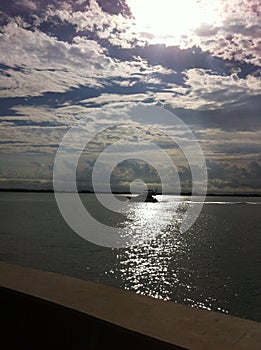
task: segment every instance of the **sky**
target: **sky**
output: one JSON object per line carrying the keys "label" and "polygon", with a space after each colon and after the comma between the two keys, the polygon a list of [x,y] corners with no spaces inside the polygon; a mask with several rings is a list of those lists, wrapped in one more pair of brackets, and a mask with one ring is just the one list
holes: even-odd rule
{"label": "sky", "polygon": [[[156,167],[161,166],[169,176],[168,191],[175,191],[171,169],[161,164],[161,157],[156,155],[152,165],[142,159],[142,154],[149,143],[156,144],[173,159],[183,191],[191,190],[191,171],[186,156],[170,135],[175,128],[174,119],[168,123],[162,121],[160,114],[156,115],[152,126],[149,117],[141,124],[128,118],[128,111],[136,106],[155,107],[165,109],[182,120],[193,133],[204,154],[208,173],[208,191],[212,193],[260,193],[261,171],[261,56],[261,5],[259,0],[185,0],[181,1],[169,0],[154,1],[142,0],[0,0],[0,188],[52,189],[54,158],[65,134],[74,125],[80,121],[84,131],[93,138],[86,146],[79,160],[77,171],[78,189],[92,189],[92,170],[98,156],[113,143],[118,142],[114,152],[122,155],[126,142],[140,147],[140,160],[135,159],[127,152],[124,159],[112,170],[111,185],[114,190],[128,190],[131,182],[138,178],[155,188],[160,182]],[[176,130],[176,140],[186,141],[187,134]],[[109,169],[105,160],[99,171]],[[72,166],[68,157],[68,169]],[[107,129],[99,132],[101,126]]]}

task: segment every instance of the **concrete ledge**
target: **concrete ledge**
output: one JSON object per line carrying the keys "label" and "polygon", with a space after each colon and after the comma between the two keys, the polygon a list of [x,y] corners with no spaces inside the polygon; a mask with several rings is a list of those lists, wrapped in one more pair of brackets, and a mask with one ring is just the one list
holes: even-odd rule
{"label": "concrete ledge", "polygon": [[207,311],[191,308],[170,302],[161,301],[122,290],[53,273],[5,263],[0,263],[1,305],[1,314],[4,327],[1,332],[9,344],[24,346],[28,349],[62,347],[76,349],[104,349],[105,347],[117,349],[183,349],[246,349],[259,350],[261,342],[261,323]]}

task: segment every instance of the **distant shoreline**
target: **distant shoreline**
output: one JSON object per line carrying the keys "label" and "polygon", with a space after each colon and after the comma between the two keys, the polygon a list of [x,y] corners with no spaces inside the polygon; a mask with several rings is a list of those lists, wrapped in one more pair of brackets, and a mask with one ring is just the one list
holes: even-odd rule
{"label": "distant shoreline", "polygon": [[[211,196],[228,197],[261,197],[261,193],[209,193],[205,195],[207,196]],[[23,193],[54,193],[54,191],[50,189],[45,190],[43,189],[35,189],[37,190],[29,189],[1,189],[0,187],[0,192],[4,192]],[[191,196],[191,192],[181,192],[180,194],[176,193],[165,193],[168,195],[176,195],[187,196]],[[93,191],[82,190],[78,192],[81,194],[94,194],[95,192]],[[131,194],[131,192],[123,191],[114,191],[111,193],[116,194]],[[97,192],[98,193],[102,193],[106,194],[108,192]],[[194,194],[199,196],[203,195],[199,193],[198,194]],[[63,193],[71,193],[69,192],[63,191],[65,192],[60,192]],[[159,196],[162,193],[158,193]]]}

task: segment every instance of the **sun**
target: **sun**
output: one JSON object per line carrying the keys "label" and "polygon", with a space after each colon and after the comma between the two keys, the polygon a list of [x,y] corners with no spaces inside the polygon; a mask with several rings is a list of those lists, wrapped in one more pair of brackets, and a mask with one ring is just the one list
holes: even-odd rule
{"label": "sun", "polygon": [[203,25],[213,25],[213,26],[217,25],[220,20],[218,2],[221,0],[162,0],[158,1],[148,0],[126,0],[129,6],[135,19],[135,22],[140,31],[148,34],[164,41],[176,38],[177,40],[190,35]]}

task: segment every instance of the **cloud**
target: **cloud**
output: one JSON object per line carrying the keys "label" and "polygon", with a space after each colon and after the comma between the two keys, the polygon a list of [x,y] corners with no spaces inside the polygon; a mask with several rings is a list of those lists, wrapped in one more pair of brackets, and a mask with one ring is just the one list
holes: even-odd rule
{"label": "cloud", "polygon": [[[177,45],[182,48],[192,48],[196,46],[200,48],[205,52],[209,52],[212,56],[221,58],[227,60],[250,63],[256,66],[261,66],[260,51],[260,47],[261,43],[260,38],[261,29],[260,20],[260,4],[259,0],[245,0],[241,1],[235,0],[230,1],[226,0],[206,1],[200,0],[193,4],[195,12],[195,16],[194,20],[198,20],[196,10],[199,10],[202,23],[199,22],[196,28],[191,29],[188,33],[185,32],[177,38],[175,30],[171,31],[171,27],[169,24],[169,32],[164,36],[151,35],[146,32],[141,32],[136,28],[140,42],[144,41],[150,44],[159,44],[166,43],[170,46]],[[182,6],[176,10],[181,11],[180,16],[185,15],[182,11]],[[191,18],[191,25],[193,28],[193,18]],[[146,16],[150,16],[149,8]],[[205,14],[204,19],[202,14]]]}
{"label": "cloud", "polygon": [[[74,38],[72,44],[60,41],[37,30],[33,31],[20,27],[15,23],[10,23],[4,28],[4,32],[1,34],[0,51],[1,49],[0,62],[8,68],[2,71],[1,88],[0,97],[25,96],[37,96],[49,91],[58,92],[64,92],[76,87],[85,86],[96,88],[102,88],[108,79],[114,79],[115,83],[119,81],[119,86],[122,86],[124,80],[130,81],[130,77],[138,82],[148,83],[152,84],[156,82],[153,75],[158,72],[164,74],[171,73],[159,65],[153,67],[148,65],[146,61],[142,60],[138,62],[134,60],[121,62],[106,55],[106,50],[100,46],[97,42],[78,36]],[[14,53],[13,47],[16,48]]]}
{"label": "cloud", "polygon": [[112,183],[121,182],[128,182],[130,183],[136,179],[140,179],[139,178],[143,179],[143,181],[148,182],[146,181],[153,182],[159,182],[160,184],[160,180],[156,171],[151,165],[145,162],[137,160],[126,160],[117,165],[117,167],[113,170],[111,179]]}
{"label": "cloud", "polygon": [[15,186],[16,187],[35,188],[34,186],[47,188],[45,187],[51,188],[52,180],[52,170],[53,156],[48,156],[40,152],[38,153],[24,153],[16,154],[18,153],[1,154],[0,173],[0,186],[6,188]]}
{"label": "cloud", "polygon": [[186,71],[186,77],[185,84],[189,87],[185,94],[180,96],[177,99],[177,106],[188,108],[205,110],[203,109],[214,110],[228,106],[237,105],[241,106],[248,101],[248,97],[258,95],[261,93],[261,81],[256,77],[249,75],[244,79],[239,78],[236,73],[233,73],[229,76],[223,76],[215,74],[210,74],[212,72],[201,69],[190,69]]}
{"label": "cloud", "polygon": [[[257,1],[216,1],[217,20],[212,23],[202,24],[190,36],[182,35],[178,43],[170,35],[165,42],[155,34],[142,31],[135,22],[125,1],[114,0],[106,1],[77,1],[31,0],[9,1],[3,0],[0,5],[0,95],[1,111],[0,148],[3,155],[9,155],[13,160],[12,167],[5,156],[2,168],[13,169],[2,174],[3,181],[24,181],[28,184],[34,177],[40,181],[48,181],[41,175],[42,167],[35,164],[35,154],[40,154],[49,165],[63,136],[70,126],[82,116],[89,122],[83,129],[91,134],[99,125],[110,127],[108,132],[97,136],[89,146],[89,151],[83,156],[83,163],[91,165],[94,158],[107,146],[113,142],[121,139],[126,131],[131,134],[132,140],[142,145],[141,140],[152,139],[177,160],[181,177],[189,188],[189,180],[187,165],[173,142],[145,124],[143,130],[133,123],[119,129],[111,128],[116,123],[123,122],[127,107],[139,103],[163,106],[183,119],[195,133],[210,163],[211,185],[213,190],[235,188],[244,174],[248,174],[249,182],[242,180],[244,190],[256,187],[258,172],[260,161],[260,96],[261,92],[260,65],[260,12]],[[172,125],[159,125],[160,129],[171,132]],[[28,166],[28,173],[24,169],[22,163],[18,161],[18,154]],[[203,7],[213,5],[203,0],[198,2]],[[186,135],[178,134],[179,138],[186,140]],[[14,165],[17,160],[17,173]],[[238,182],[232,181],[233,175]]]}
{"label": "cloud", "polygon": [[[7,14],[12,16],[23,15],[30,18],[35,13],[43,13],[49,10],[59,9],[74,12],[80,11],[85,12],[89,7],[92,0],[2,0],[0,6],[0,10]],[[97,0],[97,2],[101,7],[103,11],[116,15],[121,14],[125,16],[130,16],[131,14],[129,8],[124,0]]]}
{"label": "cloud", "polygon": [[3,123],[3,119],[1,119],[0,138],[1,142],[0,147],[2,154],[14,153],[21,154],[26,152],[30,153],[34,152],[39,153],[49,153],[53,154],[57,149],[61,141],[64,134],[68,129],[68,125],[72,123],[69,118],[66,124],[65,120],[61,123],[58,116],[54,116],[52,111],[47,109],[41,108],[43,109],[17,107],[17,111],[20,115],[16,117],[12,116],[6,116]]}
{"label": "cloud", "polygon": [[[56,39],[38,31],[33,32],[20,27],[13,23],[10,23],[1,35],[0,49],[1,51],[0,62],[9,68],[5,70],[3,80],[1,78],[1,97],[18,96],[31,96],[40,95],[47,91],[62,92],[66,91],[81,84],[96,87],[101,85],[97,76],[97,69],[101,69],[106,77],[105,71],[111,68],[111,60],[103,54],[103,49],[95,42],[77,38],[73,44],[68,44],[56,40]],[[16,48],[14,52],[13,47]]]}
{"label": "cloud", "polygon": [[260,18],[260,4],[258,0],[244,0],[239,2],[236,0],[230,1],[220,1],[220,5],[218,10],[222,19],[218,27],[210,26],[200,28],[196,31],[199,41],[199,45],[203,50],[208,52],[217,57],[230,60],[250,63],[259,66],[261,65],[260,52],[260,47],[261,43],[260,38],[261,31]]}
{"label": "cloud", "polygon": [[243,168],[233,164],[210,162],[208,162],[209,189],[213,191],[223,190],[224,192],[228,190],[238,192],[244,190],[256,192],[260,189],[261,168],[261,164],[257,162],[253,161],[246,164]]}
{"label": "cloud", "polygon": [[249,159],[253,159],[256,161],[261,161],[261,145],[260,147],[261,130],[254,130],[250,131],[244,130],[245,131],[233,130],[228,129],[228,130],[213,128],[207,128],[200,130],[198,129],[195,134],[200,143],[203,150],[206,158],[211,159],[217,161],[226,161],[230,162],[239,166],[243,166],[245,162],[249,162]]}
{"label": "cloud", "polygon": [[29,0],[20,0],[22,1],[17,1],[16,4],[19,8],[19,6],[22,8],[28,9],[28,10],[32,11],[37,9],[37,5],[36,2]]}

